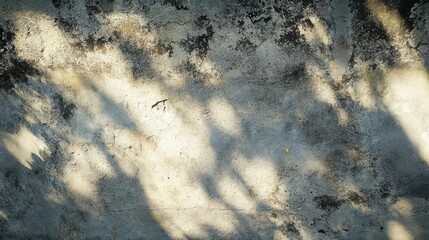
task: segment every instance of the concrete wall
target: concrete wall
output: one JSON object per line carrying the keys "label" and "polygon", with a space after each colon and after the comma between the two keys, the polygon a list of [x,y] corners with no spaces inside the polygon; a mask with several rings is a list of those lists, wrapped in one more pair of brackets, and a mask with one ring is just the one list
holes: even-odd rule
{"label": "concrete wall", "polygon": [[80,1],[76,0],[30,1],[2,0],[0,8],[0,239],[334,239],[429,239],[429,5],[424,1],[341,1],[272,1],[116,0]]}

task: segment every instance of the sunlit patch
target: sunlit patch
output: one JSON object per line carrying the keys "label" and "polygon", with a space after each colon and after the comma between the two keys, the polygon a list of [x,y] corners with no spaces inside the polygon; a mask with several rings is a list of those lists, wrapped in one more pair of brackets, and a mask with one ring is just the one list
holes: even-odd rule
{"label": "sunlit patch", "polygon": [[306,40],[306,42],[312,45],[321,45],[319,44],[326,46],[330,44],[331,40],[329,36],[327,31],[327,27],[317,16],[311,15],[312,16],[307,16],[308,20],[311,24],[311,27],[305,25],[306,22],[301,23],[299,26],[299,30]]}
{"label": "sunlit patch", "polygon": [[337,95],[328,82],[324,78],[318,77],[316,74],[313,78],[313,92],[314,92],[317,99],[330,105],[334,107],[335,113],[337,117],[338,121],[341,125],[345,125],[350,121],[349,117],[348,112],[341,108],[338,103],[337,100]]}
{"label": "sunlit patch", "polygon": [[65,90],[70,90],[75,94],[76,94],[80,91],[83,86],[82,79],[81,81],[81,76],[71,69],[56,69],[52,71],[50,71],[50,79],[55,82],[61,87]]}
{"label": "sunlit patch", "polygon": [[411,234],[407,228],[398,222],[392,220],[387,223],[387,231],[390,239],[393,240],[412,240],[413,238],[412,234]]}
{"label": "sunlit patch", "polygon": [[[377,19],[383,26],[390,38],[393,44],[403,60],[407,60],[409,56],[417,57],[417,52],[408,47],[406,43],[413,40],[408,38],[407,34],[409,33],[405,25],[404,21],[401,17],[398,12],[394,10],[389,8],[382,0],[366,0],[367,6],[370,11]],[[415,43],[410,43],[410,45],[415,46]]]}
{"label": "sunlit patch", "polygon": [[364,77],[361,77],[353,86],[353,90],[352,97],[354,101],[358,103],[363,107],[369,110],[374,110],[376,107],[376,103],[374,98],[373,95],[374,94],[370,84],[368,81],[368,78]]}
{"label": "sunlit patch", "polygon": [[217,186],[217,190],[221,196],[223,200],[227,202],[233,209],[242,209],[243,213],[250,214],[255,214],[256,212],[257,203],[255,200],[256,194],[253,189],[253,186],[248,186],[247,188],[240,182],[229,174],[225,174],[220,177],[220,179],[216,182]]}
{"label": "sunlit patch", "polygon": [[[260,200],[269,200],[279,184],[279,180],[277,176],[277,172],[274,167],[272,162],[265,159],[257,159],[247,160],[242,156],[238,156],[239,161],[234,162],[234,167],[238,170],[236,170],[244,180],[244,184],[248,186],[252,198]],[[286,201],[285,197],[282,193],[279,197],[281,202]]]}
{"label": "sunlit patch", "polygon": [[404,216],[411,216],[413,213],[413,205],[410,200],[405,197],[399,197],[392,206],[392,210]]}
{"label": "sunlit patch", "polygon": [[107,178],[116,176],[114,166],[106,158],[106,154],[96,148],[96,146],[92,146],[88,144],[82,144],[81,142],[80,147],[76,145],[71,146],[69,150],[71,155],[69,162],[64,169],[63,178],[62,178],[69,192],[78,197],[82,197],[91,200],[95,202],[97,199],[97,183],[99,175],[101,175]]}
{"label": "sunlit patch", "polygon": [[6,219],[7,221],[8,218],[6,214],[2,211],[0,209],[0,218]]}
{"label": "sunlit patch", "polygon": [[29,169],[32,169],[32,165],[35,160],[35,156],[42,161],[51,154],[49,149],[44,140],[36,136],[30,131],[26,127],[22,127],[17,133],[13,134],[7,134],[3,139],[4,145],[9,152],[13,155],[16,160]]}
{"label": "sunlit patch", "polygon": [[421,158],[429,164],[429,139],[427,138],[428,130],[427,120],[429,116],[429,105],[424,103],[429,103],[429,76],[425,70],[414,66],[404,65],[397,68],[386,71],[385,79],[388,81],[383,99],[384,103],[394,117],[399,123],[406,133],[408,137],[413,143],[418,150]]}
{"label": "sunlit patch", "polygon": [[225,131],[225,133],[236,136],[240,135],[241,131],[242,131],[241,126],[241,122],[236,113],[236,111],[233,106],[230,102],[223,98],[216,97],[211,99],[209,105],[210,112],[210,116],[215,126]]}
{"label": "sunlit patch", "polygon": [[[22,26],[17,29],[16,36],[14,40],[14,45],[16,48],[18,54],[21,58],[35,62],[39,66],[54,66],[63,65],[70,60],[72,49],[63,31],[59,27],[54,24],[54,19],[48,15],[40,13],[37,14],[31,11],[20,11],[15,14],[16,26]],[[49,56],[55,56],[53,58]]]}

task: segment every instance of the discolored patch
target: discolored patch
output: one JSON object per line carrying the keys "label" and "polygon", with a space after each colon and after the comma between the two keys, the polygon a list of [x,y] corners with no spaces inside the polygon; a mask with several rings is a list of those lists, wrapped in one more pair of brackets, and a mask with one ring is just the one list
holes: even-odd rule
{"label": "discolored patch", "polygon": [[86,41],[80,42],[74,45],[77,48],[82,51],[93,51],[98,50],[105,51],[106,49],[106,44],[107,44],[113,41],[112,37],[101,37],[97,38],[93,36],[89,36],[89,37],[84,40]]}
{"label": "discolored patch", "polygon": [[74,113],[76,106],[74,103],[67,101],[59,94],[56,94],[54,97],[54,101],[55,101],[62,117],[64,118],[62,119],[69,120],[74,114]]}
{"label": "discolored patch", "polygon": [[189,10],[189,8],[185,5],[183,0],[164,0],[163,5],[168,5],[172,6],[176,8],[176,10]]}
{"label": "discolored patch", "polygon": [[32,65],[25,61],[17,59],[13,59],[11,62],[11,66],[4,71],[5,72],[0,73],[0,89],[3,89],[8,90],[15,87],[16,85],[20,83],[27,82],[28,78],[28,76],[38,75],[40,74],[38,70],[33,67]]}
{"label": "discolored patch", "polygon": [[367,200],[362,196],[356,192],[353,191],[348,193],[348,200],[355,204],[362,204],[367,202]]}
{"label": "discolored patch", "polygon": [[246,52],[254,52],[256,48],[256,45],[252,43],[249,39],[245,38],[239,40],[236,45],[234,49],[237,51]]}
{"label": "discolored patch", "polygon": [[150,49],[150,53],[154,55],[162,55],[166,53],[168,53],[168,56],[171,57],[172,57],[173,53],[173,48],[171,44],[167,44],[160,42],[158,42],[154,47]]}
{"label": "discolored patch", "polygon": [[192,53],[194,50],[200,57],[204,57],[206,56],[209,49],[209,40],[211,40],[214,34],[213,27],[209,25],[206,29],[206,33],[203,34],[195,37],[189,37],[185,40],[182,41],[181,44],[187,52]]}
{"label": "discolored patch", "polygon": [[323,195],[321,196],[317,196],[313,198],[313,200],[316,204],[317,207],[323,210],[328,210],[337,209],[345,202],[342,200],[340,200],[334,197],[334,196]]}
{"label": "discolored patch", "polygon": [[279,228],[282,233],[286,235],[289,233],[295,234],[299,233],[299,232],[294,223],[292,222],[284,222]]}

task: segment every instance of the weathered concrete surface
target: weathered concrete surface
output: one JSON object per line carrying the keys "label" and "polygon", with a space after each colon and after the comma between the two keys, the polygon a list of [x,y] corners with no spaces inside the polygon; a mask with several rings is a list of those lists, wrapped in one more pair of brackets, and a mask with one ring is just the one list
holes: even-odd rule
{"label": "weathered concrete surface", "polygon": [[12,1],[2,0],[0,4],[0,239],[259,239],[429,239],[429,24],[428,20],[429,6],[425,1],[340,1],[198,1],[188,0]]}

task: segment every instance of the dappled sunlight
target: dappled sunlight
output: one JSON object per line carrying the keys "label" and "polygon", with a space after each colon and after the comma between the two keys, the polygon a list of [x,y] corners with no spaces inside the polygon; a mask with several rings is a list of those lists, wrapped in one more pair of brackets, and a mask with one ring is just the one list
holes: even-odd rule
{"label": "dappled sunlight", "polygon": [[[181,239],[196,238],[329,239],[354,237],[408,239],[424,236],[421,211],[426,194],[419,191],[425,187],[425,170],[429,163],[429,135],[428,128],[429,76],[421,61],[411,64],[403,64],[419,58],[406,44],[410,39],[402,18],[380,0],[369,0],[364,4],[387,33],[400,56],[398,62],[386,63],[378,59],[364,60],[357,45],[360,37],[353,18],[367,18],[356,3],[339,1],[321,2],[295,1],[254,3],[225,3],[201,13],[195,10],[202,4],[183,1],[157,1],[148,5],[138,2],[97,1],[81,2],[75,6],[70,2],[54,1],[46,10],[29,8],[13,12],[13,50],[16,58],[36,68],[36,73],[21,74],[26,80],[15,80],[12,70],[0,76],[11,81],[11,87],[0,84],[0,104],[10,104],[9,108],[0,112],[0,157],[4,158],[4,184],[0,184],[0,190],[13,191],[21,201],[0,209],[0,224],[22,218],[35,228],[44,223],[33,224],[42,208],[49,212],[44,216],[58,234],[52,237]],[[82,17],[77,20],[69,12],[79,10]],[[16,200],[8,194],[4,201],[9,205]],[[37,204],[35,212],[22,211]]]}
{"label": "dappled sunlight", "polygon": [[309,19],[305,22],[303,22],[299,25],[299,29],[301,33],[305,38],[307,42],[311,45],[316,46],[320,45],[325,46],[329,45],[332,41],[329,35],[328,36],[327,28],[323,22],[316,16],[312,14],[308,13],[306,14],[309,16],[305,16]]}
{"label": "dappled sunlight", "polygon": [[[234,161],[233,165],[236,170],[235,170],[243,180],[248,187],[247,191],[251,198],[252,198],[258,202],[269,202],[270,198],[275,194],[276,202],[283,204],[287,201],[284,194],[284,189],[276,194],[276,191],[284,187],[279,181],[276,171],[271,161],[267,159],[247,159],[239,154],[237,157],[237,161]],[[275,207],[274,205],[271,207]]]}
{"label": "dappled sunlight", "polygon": [[34,160],[33,155],[43,160],[51,154],[49,149],[44,140],[39,137],[34,135],[31,131],[25,127],[21,127],[16,133],[12,134],[8,134],[3,137],[2,141],[7,150],[15,157],[15,159],[28,169],[32,169],[32,165]]}
{"label": "dappled sunlight", "polygon": [[362,76],[352,85],[351,97],[353,101],[358,103],[358,104],[366,109],[373,111],[376,110],[377,106],[376,100],[374,96],[374,92],[370,82],[371,79],[367,76]]}
{"label": "dappled sunlight", "polygon": [[3,219],[7,220],[8,217],[7,216],[4,212],[0,210],[0,217]]}
{"label": "dappled sunlight", "polygon": [[395,221],[392,220],[387,223],[387,229],[389,236],[391,240],[410,240],[415,239],[411,236],[413,235],[408,231],[406,227],[403,226],[403,225],[396,221]]}
{"label": "dappled sunlight", "polygon": [[423,103],[429,102],[429,76],[426,70],[412,65],[403,65],[393,69],[386,69],[384,76],[385,80],[389,82],[384,90],[383,102],[404,130],[419,152],[420,157],[429,165],[429,150],[427,146],[429,145],[428,130],[428,120],[429,106]]}
{"label": "dappled sunlight", "polygon": [[238,137],[241,133],[241,123],[235,112],[234,107],[224,98],[215,97],[210,100],[209,105],[209,114],[212,121],[215,126],[221,129],[227,133]]}
{"label": "dappled sunlight", "polygon": [[404,216],[410,217],[412,215],[414,208],[413,210],[413,205],[411,201],[407,198],[405,197],[401,197],[396,200],[394,205],[392,207],[392,211],[396,212],[401,215]]}
{"label": "dappled sunlight", "polygon": [[347,125],[350,120],[349,116],[347,111],[346,111],[339,105],[338,100],[337,94],[334,90],[332,86],[332,79],[326,79],[323,75],[320,68],[316,65],[312,65],[309,70],[311,73],[313,83],[312,88],[314,94],[320,101],[336,107],[336,116],[340,124],[344,126]]}
{"label": "dappled sunlight", "polygon": [[380,21],[390,38],[391,38],[392,44],[396,46],[396,50],[400,53],[402,60],[406,62],[410,61],[411,57],[416,57],[417,53],[412,49],[407,46],[407,43],[412,46],[415,46],[415,43],[409,42],[415,40],[408,38],[409,32],[406,27],[404,21],[401,17],[398,12],[394,10],[389,8],[382,0],[366,0],[368,8],[375,17]]}

